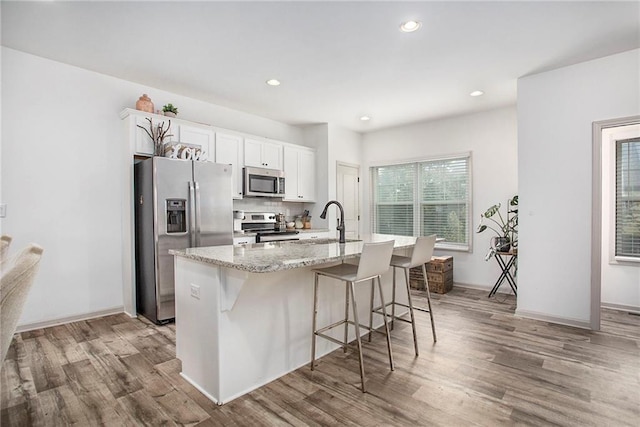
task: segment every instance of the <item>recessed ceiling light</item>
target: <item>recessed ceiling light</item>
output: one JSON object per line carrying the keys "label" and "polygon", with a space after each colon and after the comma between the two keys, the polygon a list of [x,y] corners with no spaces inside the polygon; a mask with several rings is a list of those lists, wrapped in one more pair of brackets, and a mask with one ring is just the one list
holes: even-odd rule
{"label": "recessed ceiling light", "polygon": [[363,121],[368,121],[372,118],[371,117],[367,115],[364,115],[360,117],[360,120]]}
{"label": "recessed ceiling light", "polygon": [[272,86],[278,86],[282,83],[278,80],[276,79],[270,79],[266,81],[266,84]]}
{"label": "recessed ceiling light", "polygon": [[421,26],[421,22],[417,21],[410,20],[405,22],[400,25],[400,30],[403,32],[412,32],[418,30]]}
{"label": "recessed ceiling light", "polygon": [[484,94],[484,92],[479,90],[478,90],[471,92],[469,95],[473,97],[475,97],[480,96]]}

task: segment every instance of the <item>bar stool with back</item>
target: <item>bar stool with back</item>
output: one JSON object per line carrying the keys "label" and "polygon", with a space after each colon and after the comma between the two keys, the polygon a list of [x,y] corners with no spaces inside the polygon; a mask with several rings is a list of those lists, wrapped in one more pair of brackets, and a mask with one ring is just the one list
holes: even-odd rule
{"label": "bar stool with back", "polygon": [[[390,369],[394,371],[394,364],[390,341],[390,337],[380,275],[388,271],[395,241],[390,241],[364,244],[358,265],[348,264],[341,264],[326,268],[314,269],[314,303],[311,370],[314,369],[316,346],[316,337],[320,336],[343,347],[346,353],[348,341],[348,324],[354,325],[358,352],[362,391],[366,393],[365,384],[365,378],[360,328],[382,333],[386,335]],[[319,275],[345,281],[345,315],[344,319],[318,329],[317,324],[318,302],[318,291]],[[374,279],[378,280],[378,288],[382,303],[382,310],[384,314],[384,332],[375,330],[370,326],[366,326],[359,323],[357,305],[355,297],[355,283],[372,280],[372,292],[374,292]],[[344,340],[341,341],[323,333],[329,330],[344,324]],[[349,320],[349,302],[350,296],[352,301],[353,321]]]}
{"label": "bar stool with back", "polygon": [[[434,321],[427,278],[426,265],[431,259],[433,253],[436,240],[436,235],[431,235],[417,238],[411,257],[393,255],[390,264],[393,268],[392,302],[386,303],[386,306],[391,306],[391,314],[387,314],[385,304],[381,299],[381,306],[374,307],[373,297],[371,301],[370,326],[372,323],[372,319],[374,313],[390,317],[392,321],[392,329],[394,320],[411,323],[414,341],[415,356],[419,355],[415,322],[414,309],[430,313],[430,318],[434,343],[437,341]],[[421,266],[424,279],[428,305],[428,309],[413,306],[410,289],[409,274],[409,268]],[[407,305],[396,301],[396,268],[401,268],[404,270],[408,303]],[[406,313],[400,316],[395,316],[395,306],[401,306],[409,309],[410,320],[403,318]]]}

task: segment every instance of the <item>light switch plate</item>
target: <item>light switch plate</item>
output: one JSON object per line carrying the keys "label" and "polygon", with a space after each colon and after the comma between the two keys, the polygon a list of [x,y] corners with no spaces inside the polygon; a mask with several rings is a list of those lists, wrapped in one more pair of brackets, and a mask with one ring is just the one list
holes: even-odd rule
{"label": "light switch plate", "polygon": [[4,218],[6,217],[7,205],[6,203],[1,203],[0,206],[0,218]]}

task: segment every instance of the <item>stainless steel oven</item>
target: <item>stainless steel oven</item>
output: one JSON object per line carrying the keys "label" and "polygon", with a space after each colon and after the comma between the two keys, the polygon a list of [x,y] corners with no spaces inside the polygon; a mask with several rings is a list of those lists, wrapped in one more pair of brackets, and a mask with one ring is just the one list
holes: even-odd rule
{"label": "stainless steel oven", "polygon": [[292,230],[280,229],[279,225],[276,218],[276,214],[271,212],[244,212],[244,218],[241,223],[242,230],[246,232],[256,232],[256,243],[291,240],[299,240],[298,231]]}
{"label": "stainless steel oven", "polygon": [[284,197],[285,191],[285,179],[284,172],[280,170],[250,167],[244,167],[244,196],[267,197]]}

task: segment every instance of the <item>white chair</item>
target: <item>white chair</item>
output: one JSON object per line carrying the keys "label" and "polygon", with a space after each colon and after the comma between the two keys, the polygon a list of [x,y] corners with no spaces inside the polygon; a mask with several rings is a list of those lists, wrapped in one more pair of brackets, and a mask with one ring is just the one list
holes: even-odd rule
{"label": "white chair", "polygon": [[[392,322],[396,320],[411,323],[413,332],[415,355],[419,355],[415,321],[414,310],[418,310],[428,312],[430,316],[433,338],[435,343],[437,340],[436,333],[427,278],[426,265],[431,259],[433,253],[436,240],[436,235],[429,235],[431,236],[418,237],[411,257],[393,255],[390,264],[393,268],[393,276],[392,301],[385,305],[391,306],[391,314],[387,314],[384,301],[381,301],[381,306],[377,307],[373,307],[373,298],[371,302],[370,325],[372,324],[372,318],[374,313],[380,314],[391,317]],[[428,305],[428,309],[413,306],[410,289],[409,274],[409,269],[421,266],[424,279]],[[396,301],[396,268],[401,268],[404,270],[408,303],[407,305]],[[410,316],[410,320],[403,318],[404,313],[400,316],[396,316],[395,311],[396,306],[408,308]]]}
{"label": "white chair", "polygon": [[40,259],[43,252],[43,248],[35,244],[31,244],[16,257],[12,265],[2,276],[0,280],[0,337],[1,361],[3,361],[7,353],[25,302],[35,276],[37,272]]}
{"label": "white chair", "polygon": [[[360,333],[360,328],[365,328],[371,332],[372,327],[359,324],[357,305],[355,295],[355,283],[372,280],[372,293],[374,280],[377,279],[381,300],[384,301],[381,282],[380,275],[388,271],[394,245],[394,240],[385,242],[364,244],[358,265],[344,264],[313,270],[315,274],[314,281],[314,303],[311,370],[314,369],[316,345],[316,337],[320,336],[343,347],[346,353],[348,341],[348,324],[354,325],[358,351],[362,391],[366,392],[361,338]],[[317,329],[319,275],[345,281],[345,318],[330,325]],[[386,335],[390,369],[394,371],[394,364],[390,341],[390,336],[384,302],[383,304],[385,335]],[[323,333],[342,324],[344,324],[344,340],[340,341]],[[353,310],[353,321],[349,320],[349,301],[351,295]]]}

